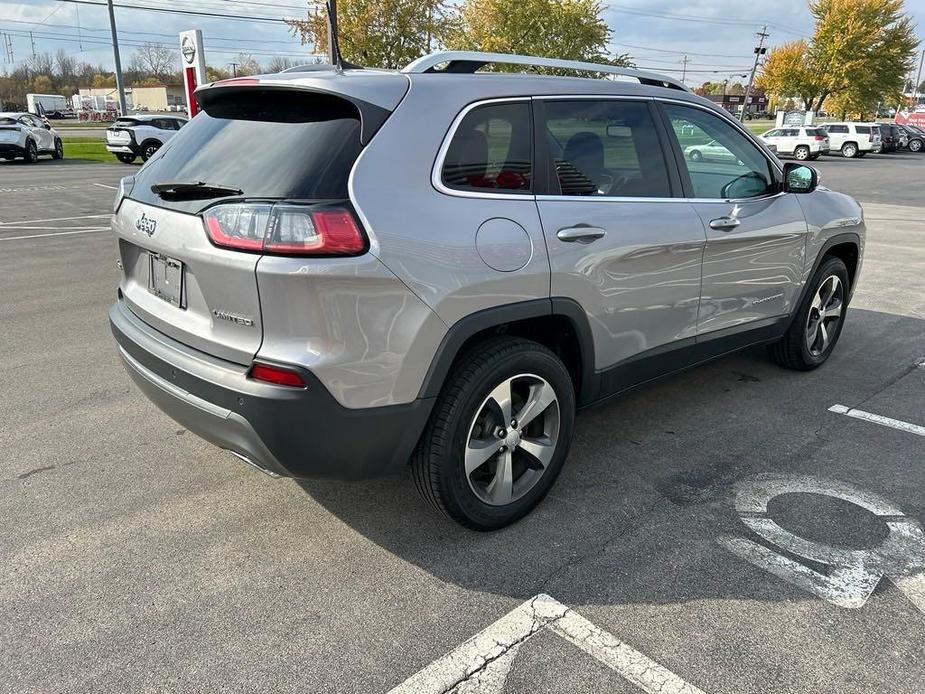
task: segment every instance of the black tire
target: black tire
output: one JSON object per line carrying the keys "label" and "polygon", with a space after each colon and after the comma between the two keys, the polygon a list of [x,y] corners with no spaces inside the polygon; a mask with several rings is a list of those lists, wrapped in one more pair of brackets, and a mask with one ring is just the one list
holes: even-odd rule
{"label": "black tire", "polygon": [[848,142],[843,144],[841,151],[842,155],[846,158],[855,158],[858,154],[858,148],[856,144],[852,142]]}
{"label": "black tire", "polygon": [[58,160],[63,159],[64,155],[63,144],[60,138],[55,138],[54,144],[54,148],[52,152],[52,158]]}
{"label": "black tire", "polygon": [[38,158],[38,153],[36,145],[34,141],[28,140],[26,144],[26,151],[23,158],[24,163],[35,163]]}
{"label": "black tire", "polygon": [[163,145],[159,141],[153,140],[143,142],[141,149],[141,156],[143,163],[149,160],[158,150]]}
{"label": "black tire", "polygon": [[[770,357],[780,366],[794,370],[807,371],[819,367],[827,360],[837,343],[845,321],[850,290],[847,268],[842,260],[833,256],[827,256],[823,260],[810,282],[809,288],[790,326],[782,338],[768,348]],[[837,277],[842,287],[840,315],[833,327],[834,331],[829,340],[827,347],[818,354],[814,354],[807,343],[807,336],[813,302],[823,283],[833,276]]]}
{"label": "black tire", "polygon": [[805,146],[797,146],[794,151],[794,157],[800,161],[804,161],[812,158],[811,153],[809,147]]}
{"label": "black tire", "polygon": [[136,159],[136,155],[133,154],[117,153],[116,156],[119,161],[126,164],[131,164]]}
{"label": "black tire", "polygon": [[691,161],[696,162],[702,161],[703,157],[702,153],[698,150],[692,150],[688,156]]}
{"label": "black tire", "polygon": [[858,151],[857,156],[857,158],[861,158],[865,157],[868,153],[869,152]]}
{"label": "black tire", "polygon": [[[417,489],[431,506],[462,525],[480,531],[496,530],[515,522],[531,511],[545,496],[555,481],[568,454],[574,426],[575,400],[573,385],[568,371],[560,359],[546,347],[524,339],[501,337],[479,343],[459,358],[450,373],[411,461],[411,470]],[[557,434],[554,451],[548,464],[523,495],[504,505],[492,505],[478,496],[465,471],[465,455],[471,431],[486,406],[490,393],[502,383],[523,373],[538,376],[551,386],[558,401]],[[492,456],[484,465],[497,467],[499,458]],[[522,467],[519,476],[529,471]],[[511,407],[514,417],[519,412]]]}

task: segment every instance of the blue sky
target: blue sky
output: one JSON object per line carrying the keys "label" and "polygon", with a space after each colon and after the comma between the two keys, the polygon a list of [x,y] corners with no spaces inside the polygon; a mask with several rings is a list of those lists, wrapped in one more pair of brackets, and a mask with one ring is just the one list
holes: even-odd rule
{"label": "blue sky", "polygon": [[[804,0],[778,0],[774,3],[746,3],[739,0],[622,0],[617,3],[605,2],[605,17],[613,31],[612,51],[631,53],[639,66],[681,76],[683,54],[688,55],[687,84],[730,77],[734,80],[750,68],[756,31],[768,23],[769,46],[811,34],[812,22]],[[171,46],[177,45],[177,32],[195,27],[203,30],[208,62],[213,65],[225,65],[244,49],[265,64],[276,53],[298,60],[312,53],[311,46],[302,46],[280,22],[244,20],[241,15],[272,18],[304,16],[309,5],[302,0],[116,0],[120,2],[200,10],[235,15],[234,19],[185,16],[116,7],[123,63],[127,64],[134,48],[143,41],[160,41]],[[62,47],[79,59],[112,67],[112,57],[106,8],[47,0],[0,0],[0,32],[11,36],[16,64],[29,57],[32,49],[28,32],[32,30],[37,51],[55,51]],[[925,40],[925,0],[906,0],[906,7],[918,25],[918,35]]]}

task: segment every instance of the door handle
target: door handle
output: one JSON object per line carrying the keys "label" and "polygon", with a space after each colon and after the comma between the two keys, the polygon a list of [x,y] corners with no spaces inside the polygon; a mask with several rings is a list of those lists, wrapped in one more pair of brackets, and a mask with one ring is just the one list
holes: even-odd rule
{"label": "door handle", "polygon": [[560,229],[557,233],[557,238],[564,242],[577,242],[585,244],[590,243],[605,236],[606,232],[604,229],[598,227],[584,226],[577,226],[573,227],[568,227]]}
{"label": "door handle", "polygon": [[740,220],[734,217],[726,216],[727,217],[722,217],[712,220],[709,225],[712,229],[716,230],[729,231],[740,225]]}

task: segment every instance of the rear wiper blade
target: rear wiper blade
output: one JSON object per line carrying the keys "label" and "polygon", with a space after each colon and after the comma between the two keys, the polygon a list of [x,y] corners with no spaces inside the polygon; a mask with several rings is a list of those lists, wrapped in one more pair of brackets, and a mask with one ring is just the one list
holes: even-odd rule
{"label": "rear wiper blade", "polygon": [[150,190],[157,195],[165,199],[205,199],[236,195],[243,195],[243,190],[218,184],[212,184],[199,181],[197,182],[162,182],[151,185]]}

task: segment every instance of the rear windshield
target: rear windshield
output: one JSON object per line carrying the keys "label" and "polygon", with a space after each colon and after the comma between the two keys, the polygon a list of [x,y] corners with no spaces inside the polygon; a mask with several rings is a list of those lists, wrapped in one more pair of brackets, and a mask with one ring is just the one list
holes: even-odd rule
{"label": "rear windshield", "polygon": [[118,119],[113,123],[112,127],[132,127],[138,125],[138,121],[134,119]]}
{"label": "rear windshield", "polygon": [[820,135],[824,136],[825,132],[819,129],[815,129],[807,128],[806,131],[807,136],[811,137],[815,137]]}
{"label": "rear windshield", "polygon": [[137,173],[131,197],[141,202],[195,214],[218,200],[164,200],[150,191],[152,184],[170,182],[203,182],[242,190],[245,198],[302,200],[307,201],[342,200],[348,198],[347,181],[351,169],[360,152],[360,118],[355,105],[338,97],[290,90],[265,91],[252,88],[214,97],[204,110],[181,129],[152,161]]}
{"label": "rear windshield", "polygon": [[7,117],[0,117],[0,125],[16,125],[17,121],[13,118]]}

